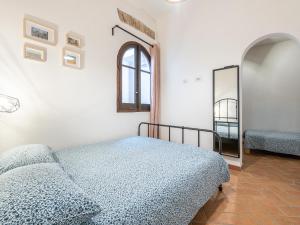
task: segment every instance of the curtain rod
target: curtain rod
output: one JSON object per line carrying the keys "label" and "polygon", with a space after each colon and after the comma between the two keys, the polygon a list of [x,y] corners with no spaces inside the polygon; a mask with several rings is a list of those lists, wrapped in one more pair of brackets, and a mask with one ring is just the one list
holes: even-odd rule
{"label": "curtain rod", "polygon": [[146,44],[153,48],[155,46],[153,45],[139,37],[134,34],[123,28],[118,25],[115,25],[112,29],[112,35],[113,37],[115,33],[115,29],[117,28],[132,36]]}

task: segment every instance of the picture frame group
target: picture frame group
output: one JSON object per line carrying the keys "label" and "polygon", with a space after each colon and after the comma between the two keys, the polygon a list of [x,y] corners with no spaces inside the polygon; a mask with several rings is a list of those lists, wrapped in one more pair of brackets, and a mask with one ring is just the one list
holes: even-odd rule
{"label": "picture frame group", "polygon": [[[57,45],[58,41],[58,34],[56,25],[53,24],[44,20],[39,19],[35,17],[29,16],[25,16],[23,22],[23,34],[26,39],[53,46]],[[80,35],[73,32],[68,32],[65,36],[65,43],[67,47],[64,47],[62,53],[62,65],[73,68],[81,69],[83,64],[83,54],[81,50],[83,46],[83,37]],[[47,62],[47,48],[35,44],[29,43],[24,43],[24,47],[23,52],[24,58],[41,62]]]}

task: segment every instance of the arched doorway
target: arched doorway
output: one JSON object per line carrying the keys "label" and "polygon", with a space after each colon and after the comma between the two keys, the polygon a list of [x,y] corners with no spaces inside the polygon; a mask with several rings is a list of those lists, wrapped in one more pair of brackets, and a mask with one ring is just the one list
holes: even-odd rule
{"label": "arched doorway", "polygon": [[[300,123],[299,119],[295,118],[297,114],[297,110],[296,101],[300,102],[300,92],[296,84],[297,82],[300,83],[300,77],[295,75],[300,73],[299,59],[300,57],[300,42],[296,38],[289,34],[283,33],[274,33],[259,38],[249,45],[245,51],[242,58],[240,86],[241,86],[241,136],[246,130],[250,129],[266,131],[300,132]],[[242,161],[244,161],[244,152],[243,139],[241,139],[241,153]]]}

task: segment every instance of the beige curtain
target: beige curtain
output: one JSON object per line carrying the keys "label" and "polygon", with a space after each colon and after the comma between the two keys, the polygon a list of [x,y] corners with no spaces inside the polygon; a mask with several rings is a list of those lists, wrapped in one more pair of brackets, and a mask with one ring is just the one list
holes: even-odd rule
{"label": "beige curtain", "polygon": [[[150,119],[150,123],[155,123],[155,124],[159,123],[160,119],[160,49],[158,45],[154,45],[154,47],[150,49],[151,61],[151,106]],[[150,129],[150,136],[155,138],[159,138],[159,133],[158,135],[157,127],[151,126]]]}

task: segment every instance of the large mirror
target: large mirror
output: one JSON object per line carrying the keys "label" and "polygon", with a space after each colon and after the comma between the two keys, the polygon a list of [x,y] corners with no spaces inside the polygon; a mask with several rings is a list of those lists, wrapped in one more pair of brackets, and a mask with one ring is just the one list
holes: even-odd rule
{"label": "large mirror", "polygon": [[[230,66],[219,69],[213,70],[213,92],[214,114],[213,122],[214,130],[219,134],[222,139],[222,154],[225,155],[235,157],[240,157],[239,132],[240,128],[239,107],[239,66]],[[218,141],[215,139],[214,144],[215,149],[218,149],[219,145]]]}

